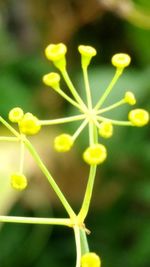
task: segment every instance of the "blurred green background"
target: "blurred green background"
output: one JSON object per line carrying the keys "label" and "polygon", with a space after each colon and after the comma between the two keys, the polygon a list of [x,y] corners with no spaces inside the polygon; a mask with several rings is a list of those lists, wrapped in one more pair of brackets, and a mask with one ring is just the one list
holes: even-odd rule
{"label": "blurred green background", "polygon": [[[55,118],[73,114],[74,110],[60,97],[53,91],[42,84],[42,75],[55,69],[44,57],[44,48],[50,43],[65,42],[68,47],[68,67],[71,76],[78,89],[82,87],[82,75],[80,67],[80,58],[77,52],[77,44],[88,44],[94,46],[99,53],[90,66],[90,80],[94,102],[103,91],[113,76],[114,70],[110,63],[111,56],[117,52],[128,52],[132,58],[132,65],[127,68],[112,92],[107,104],[119,100],[126,90],[132,90],[136,95],[138,106],[150,110],[150,0],[144,0],[25,0],[0,0],[0,114],[6,118],[10,109],[15,106],[20,106],[26,111],[32,112],[41,118]],[[147,126],[141,129],[133,128],[116,128],[114,136],[111,140],[104,142],[108,148],[109,154],[107,162],[98,170],[90,212],[86,220],[86,225],[91,231],[89,242],[91,251],[95,251],[102,257],[102,267],[150,267],[150,261],[150,128]],[[75,266],[75,245],[72,231],[62,227],[4,224],[0,224],[0,267],[12,267],[16,266],[29,267],[46,267]],[[25,170],[30,179],[30,187],[22,194],[17,194],[8,186],[8,176],[10,171],[17,169],[19,158],[17,145],[1,143],[0,158],[0,215],[6,214],[24,216],[62,217],[66,215],[54,194],[28,154],[26,154]],[[74,207],[78,211],[83,197],[89,168],[82,162],[81,154],[87,145],[86,141],[86,134],[81,135],[73,151],[65,155],[59,155],[53,149],[53,137],[64,130],[63,126],[43,129],[39,135],[32,138],[34,144],[64,192]],[[130,107],[122,107],[113,113],[114,117],[125,120]],[[76,125],[66,125],[65,130],[70,134],[76,129]],[[6,129],[0,127],[2,135],[7,134]],[[84,95],[83,90],[79,94]]]}

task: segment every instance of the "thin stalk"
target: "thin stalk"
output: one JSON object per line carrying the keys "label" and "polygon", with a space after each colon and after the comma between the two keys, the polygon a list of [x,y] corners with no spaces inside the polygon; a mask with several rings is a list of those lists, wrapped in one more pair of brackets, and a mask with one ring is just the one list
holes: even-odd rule
{"label": "thin stalk", "polygon": [[97,114],[99,114],[109,111],[122,105],[126,103],[127,102],[123,99],[105,108],[98,110]]}
{"label": "thin stalk", "polygon": [[79,127],[73,135],[72,138],[75,142],[76,139],[85,127],[87,124],[88,122],[89,121],[85,119]]}
{"label": "thin stalk", "polygon": [[37,164],[49,182],[56,194],[60,200],[65,209],[69,215],[72,219],[76,217],[76,215],[68,202],[60,189],[50,173],[44,164],[36,151],[32,145],[29,141],[28,139],[24,138],[24,142],[27,148],[30,152]]}
{"label": "thin stalk", "polygon": [[8,141],[13,142],[17,142],[20,140],[16,137],[11,137],[1,136],[0,139],[0,141]]}
{"label": "thin stalk", "polygon": [[100,99],[96,105],[94,109],[97,110],[100,108],[106,99],[113,87],[122,73],[122,69],[117,69],[113,78],[103,94]]}
{"label": "thin stalk", "polygon": [[78,216],[79,221],[84,222],[85,219],[88,213],[91,200],[93,189],[96,173],[96,167],[98,166],[94,165],[91,165],[89,175],[88,181],[85,193],[83,202],[80,210]]}
{"label": "thin stalk", "polygon": [[89,121],[89,125],[88,123],[89,127],[89,145],[95,144],[94,143],[94,137],[93,139],[94,135],[94,130],[93,132],[94,128],[93,127],[94,125],[92,121]]}
{"label": "thin stalk", "polygon": [[55,218],[49,218],[27,217],[11,216],[0,216],[0,222],[15,223],[33,224],[38,224],[55,225],[62,225],[71,227],[71,220],[69,219],[65,219],[61,218],[63,219]]}
{"label": "thin stalk", "polygon": [[55,91],[59,94],[70,103],[79,109],[82,110],[82,106],[81,106],[75,101],[71,98],[65,93],[60,89],[59,90]]}
{"label": "thin stalk", "polygon": [[86,233],[84,229],[80,229],[80,234],[81,248],[81,254],[83,255],[88,252],[89,252],[89,248],[87,238]]}
{"label": "thin stalk", "polygon": [[62,118],[58,119],[46,120],[40,120],[40,125],[53,125],[57,124],[66,123],[72,122],[84,119],[86,117],[83,113],[83,115],[78,115]]}
{"label": "thin stalk", "polygon": [[87,109],[86,106],[81,98],[77,92],[68,74],[66,69],[65,69],[61,71],[63,77],[66,83],[72,94],[76,100],[83,108]]}
{"label": "thin stalk", "polygon": [[9,130],[10,130],[10,132],[14,134],[14,135],[20,139],[20,134],[12,127],[10,127],[12,126],[8,123],[0,116],[0,120],[5,127]]}
{"label": "thin stalk", "polygon": [[110,122],[115,125],[124,126],[133,126],[133,124],[129,121],[122,121],[110,119],[100,116],[97,116],[97,120],[102,121],[106,121]]}
{"label": "thin stalk", "polygon": [[80,230],[78,226],[76,225],[72,228],[74,228],[75,239],[76,247],[76,256],[77,254],[76,261],[76,267],[80,267],[81,265],[81,249],[80,234]]}
{"label": "thin stalk", "polygon": [[83,74],[85,86],[86,95],[88,107],[90,109],[92,109],[92,101],[91,92],[89,84],[88,74],[87,71],[87,66],[86,68],[82,68],[83,70]]}

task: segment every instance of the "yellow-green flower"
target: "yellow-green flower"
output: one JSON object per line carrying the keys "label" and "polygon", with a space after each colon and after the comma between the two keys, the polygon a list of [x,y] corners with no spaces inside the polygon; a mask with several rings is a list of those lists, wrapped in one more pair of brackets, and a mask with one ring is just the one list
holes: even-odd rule
{"label": "yellow-green flower", "polygon": [[60,75],[58,73],[52,72],[50,73],[49,73],[43,76],[43,81],[46,85],[50,86],[57,91],[58,90],[60,89],[59,85],[60,81]]}
{"label": "yellow-green flower", "polygon": [[70,150],[73,144],[73,141],[72,136],[71,136],[68,134],[62,134],[58,136],[57,136],[54,141],[54,148],[59,152],[66,152]]}
{"label": "yellow-green flower", "polygon": [[40,131],[41,127],[40,122],[37,117],[33,115],[34,114],[27,112],[29,113],[25,113],[21,121],[19,121],[19,128],[21,133],[28,135],[32,135],[36,134]]}
{"label": "yellow-green flower", "polygon": [[57,61],[61,59],[63,57],[64,57],[67,51],[67,48],[65,44],[61,43],[57,44],[52,44],[48,45],[46,49],[45,48],[45,53],[47,58],[52,61]]}
{"label": "yellow-green flower", "polygon": [[122,68],[121,69],[126,67],[130,64],[131,60],[131,58],[128,54],[122,53],[118,53],[114,55],[113,56],[111,60],[112,61],[112,65],[118,68]]}
{"label": "yellow-green flower", "polygon": [[23,118],[24,113],[22,109],[18,107],[14,107],[16,108],[11,109],[8,116],[10,121],[13,122],[17,123],[18,122]]}
{"label": "yellow-green flower", "polygon": [[101,261],[100,257],[95,253],[93,252],[89,252],[85,254],[81,257],[81,267],[101,267]]}
{"label": "yellow-green flower", "polygon": [[133,93],[129,91],[128,90],[125,94],[124,100],[126,100],[124,101],[130,105],[135,105],[136,104],[136,100],[135,97]]}
{"label": "yellow-green flower", "polygon": [[128,115],[128,117],[130,121],[134,126],[141,127],[146,125],[149,121],[149,114],[146,110],[142,109],[133,109],[135,110],[131,110]]}
{"label": "yellow-green flower", "polygon": [[99,128],[99,132],[100,136],[104,137],[105,138],[110,138],[113,134],[113,126],[111,122],[107,121],[103,121],[102,123],[101,121]]}
{"label": "yellow-green flower", "polygon": [[20,191],[24,190],[27,186],[28,182],[26,177],[21,173],[19,173],[15,172],[10,175],[10,180],[11,186],[15,189]]}
{"label": "yellow-green flower", "polygon": [[84,161],[90,165],[95,165],[100,164],[104,162],[107,156],[107,151],[104,145],[100,144],[93,144],[84,151],[83,156]]}
{"label": "yellow-green flower", "polygon": [[82,63],[82,67],[84,68],[85,66],[85,68],[89,65],[92,58],[94,56],[98,53],[97,52],[95,48],[91,46],[81,45],[79,45],[78,48],[78,50],[81,55]]}
{"label": "yellow-green flower", "polygon": [[66,61],[65,56],[67,52],[67,48],[65,44],[61,43],[57,44],[52,44],[48,45],[46,49],[45,50],[46,57],[53,62],[56,67],[61,70],[62,68],[63,70],[66,66]]}

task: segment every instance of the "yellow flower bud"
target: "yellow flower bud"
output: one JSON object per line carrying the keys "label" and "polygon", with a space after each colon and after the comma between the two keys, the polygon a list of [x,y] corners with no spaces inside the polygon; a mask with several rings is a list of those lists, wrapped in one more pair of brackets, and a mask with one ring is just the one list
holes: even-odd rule
{"label": "yellow flower bud", "polygon": [[27,186],[28,182],[26,177],[21,173],[12,173],[10,176],[10,180],[11,186],[15,189],[20,191],[25,189]]}
{"label": "yellow flower bud", "polygon": [[52,72],[43,76],[43,82],[47,85],[52,87],[53,89],[58,90],[60,89],[59,85],[60,79],[60,75],[58,73]]}
{"label": "yellow flower bud", "polygon": [[125,94],[124,100],[126,100],[124,101],[130,105],[135,105],[136,104],[136,100],[135,97],[133,93],[129,91],[128,90]]}
{"label": "yellow flower bud", "polygon": [[66,152],[70,150],[73,144],[73,141],[72,136],[71,136],[68,134],[62,134],[58,136],[57,136],[54,141],[54,148],[59,152]]}
{"label": "yellow flower bud", "polygon": [[146,110],[142,109],[133,109],[135,110],[131,110],[128,115],[128,118],[134,126],[141,127],[145,125],[149,122],[149,114]]}
{"label": "yellow flower bud", "polygon": [[48,45],[46,49],[45,50],[46,57],[54,63],[56,67],[60,69],[60,70],[66,67],[66,61],[65,57],[67,50],[67,48],[65,44],[61,43],[57,44],[52,44]]}
{"label": "yellow flower bud", "polygon": [[101,261],[100,257],[95,253],[93,252],[89,252],[85,254],[81,257],[81,267],[101,267]]}
{"label": "yellow flower bud", "polygon": [[107,156],[107,151],[104,145],[100,144],[93,144],[84,151],[83,156],[84,161],[90,165],[100,164],[104,162]]}
{"label": "yellow flower bud", "polygon": [[113,134],[113,127],[112,123],[108,121],[105,121],[101,123],[99,128],[99,132],[100,136],[104,137],[105,138],[110,138]]}
{"label": "yellow flower bud", "polygon": [[27,114],[26,112],[22,119],[19,123],[19,128],[21,133],[28,135],[33,135],[39,132],[41,128],[40,122],[39,122],[38,118],[31,113],[28,112]]}
{"label": "yellow flower bud", "polygon": [[10,121],[13,122],[17,123],[18,122],[23,118],[24,113],[22,109],[18,107],[14,107],[16,108],[11,109],[8,116]]}
{"label": "yellow flower bud", "polygon": [[118,53],[114,55],[113,56],[111,60],[112,64],[112,65],[118,68],[121,68],[122,69],[126,67],[130,64],[131,60],[131,58],[128,54],[122,53]]}
{"label": "yellow flower bud", "polygon": [[79,45],[78,48],[78,50],[81,55],[81,63],[83,68],[88,66],[89,65],[92,58],[92,57],[96,55],[97,53],[96,49],[91,46]]}

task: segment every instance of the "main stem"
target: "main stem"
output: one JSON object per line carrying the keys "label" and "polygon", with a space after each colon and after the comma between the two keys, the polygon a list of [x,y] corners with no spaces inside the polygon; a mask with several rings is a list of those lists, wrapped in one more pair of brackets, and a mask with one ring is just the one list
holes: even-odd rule
{"label": "main stem", "polygon": [[84,199],[80,210],[78,215],[79,221],[84,222],[85,219],[88,213],[91,200],[93,189],[96,173],[96,167],[98,166],[94,165],[91,165],[90,170],[88,181],[85,194],[84,197]]}

